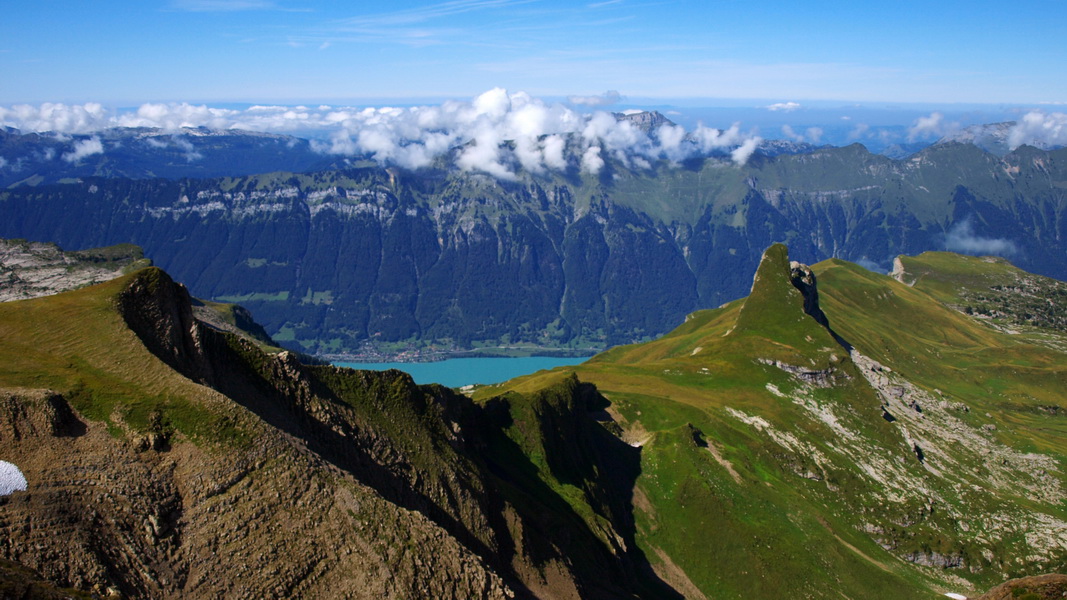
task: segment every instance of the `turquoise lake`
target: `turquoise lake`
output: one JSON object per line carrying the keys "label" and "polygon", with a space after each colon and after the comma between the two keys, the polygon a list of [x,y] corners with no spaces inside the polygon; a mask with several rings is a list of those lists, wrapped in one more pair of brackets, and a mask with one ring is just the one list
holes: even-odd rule
{"label": "turquoise lake", "polygon": [[588,357],[571,358],[535,357],[499,358],[458,358],[435,362],[417,363],[371,363],[339,362],[333,363],[337,366],[369,370],[380,370],[397,369],[409,373],[417,384],[437,383],[450,387],[459,387],[471,384],[495,384],[516,377],[555,367],[576,365],[585,361]]}

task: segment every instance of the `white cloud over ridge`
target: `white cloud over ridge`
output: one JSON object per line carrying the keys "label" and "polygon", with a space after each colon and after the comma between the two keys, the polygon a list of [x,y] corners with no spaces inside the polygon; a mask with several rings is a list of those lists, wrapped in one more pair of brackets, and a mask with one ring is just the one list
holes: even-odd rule
{"label": "white cloud over ridge", "polygon": [[974,234],[972,221],[968,218],[956,224],[946,233],[945,248],[950,251],[973,255],[986,255],[1009,256],[1016,254],[1018,250],[1017,246],[1011,241],[1003,238],[987,238]]}
{"label": "white cloud over ridge", "polygon": [[117,126],[102,105],[97,103],[87,103],[83,105],[68,105],[60,103],[45,103],[38,106],[24,105],[17,105],[10,107],[0,107],[0,124],[19,129],[25,132],[57,132],[69,134],[91,133],[105,128]]}
{"label": "white cloud over ridge", "polygon": [[[312,145],[321,152],[352,156],[367,155],[380,162],[411,168],[424,167],[451,151],[459,168],[488,173],[498,178],[513,179],[520,168],[530,173],[564,170],[572,166],[596,174],[610,157],[632,168],[646,168],[661,158],[674,162],[712,153],[729,153],[735,163],[744,164],[755,150],[759,138],[742,132],[738,123],[723,131],[701,125],[691,132],[670,123],[648,132],[631,122],[618,120],[609,112],[581,113],[563,104],[542,101],[522,92],[512,93],[496,87],[467,102],[448,101],[439,105],[410,107],[252,106],[242,110],[181,103],[143,105],[133,111],[113,114],[97,104],[0,107],[0,124],[31,132],[55,132],[65,134],[88,134],[112,127],[150,127],[180,135],[186,128],[233,129],[302,135],[317,138]],[[63,156],[71,162],[103,150],[98,139],[80,141],[73,152]],[[578,98],[586,105],[606,104],[620,97],[616,91],[599,96]],[[200,158],[175,135],[169,143],[183,147],[189,160]]]}
{"label": "white cloud over ridge", "polygon": [[1008,147],[1013,150],[1024,144],[1045,147],[1067,145],[1067,114],[1059,112],[1051,113],[1046,113],[1042,111],[1030,111],[1012,127],[1008,135]]}
{"label": "white cloud over ridge", "polygon": [[943,114],[939,112],[933,112],[930,115],[916,119],[911,128],[909,128],[907,138],[909,142],[914,142],[918,140],[923,140],[938,139],[961,129],[961,125],[956,122],[947,122]]}
{"label": "white cloud over ridge", "polygon": [[100,138],[94,136],[88,139],[82,140],[75,143],[71,152],[62,154],[62,159],[67,162],[75,163],[88,156],[105,152]]}

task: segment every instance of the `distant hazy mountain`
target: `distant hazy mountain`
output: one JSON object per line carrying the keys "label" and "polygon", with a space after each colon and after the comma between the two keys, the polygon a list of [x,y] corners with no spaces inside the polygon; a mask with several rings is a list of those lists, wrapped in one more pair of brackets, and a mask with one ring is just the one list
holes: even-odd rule
{"label": "distant hazy mountain", "polygon": [[[1009,136],[1016,123],[1013,121],[989,124],[973,125],[941,138],[937,143],[949,143],[953,142],[973,144],[993,154],[1004,156],[1009,150]],[[1048,150],[1049,146],[1038,146]]]}
{"label": "distant hazy mountain", "polygon": [[917,143],[905,143],[893,144],[881,150],[879,154],[895,159],[904,159],[916,153],[929,146],[929,143],[915,142]]}
{"label": "distant hazy mountain", "polygon": [[218,131],[201,128],[185,128],[175,131],[146,128],[115,128],[87,135],[25,134],[10,128],[2,128],[0,132],[0,187],[54,183],[89,176],[136,179],[239,176],[279,170],[300,171],[329,166],[335,158],[313,151],[308,140],[288,136],[235,130]]}
{"label": "distant hazy mountain", "polygon": [[[819,146],[804,142],[799,142],[788,140],[762,140],[758,146],[758,151],[765,156],[775,156],[783,154],[801,154],[811,152],[819,148]],[[827,148],[830,146],[823,146],[822,147]]]}
{"label": "distant hazy mountain", "polygon": [[631,123],[635,125],[643,131],[650,132],[664,125],[671,125],[675,124],[662,114],[657,111],[634,111],[612,113],[617,120]]}

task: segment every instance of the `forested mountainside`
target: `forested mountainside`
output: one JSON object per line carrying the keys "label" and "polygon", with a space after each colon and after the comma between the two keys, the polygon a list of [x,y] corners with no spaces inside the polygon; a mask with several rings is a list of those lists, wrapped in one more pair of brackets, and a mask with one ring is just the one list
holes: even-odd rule
{"label": "forested mountainside", "polygon": [[712,307],[744,295],[764,247],[785,240],[796,258],[809,263],[836,256],[888,271],[894,256],[936,250],[1002,254],[1029,271],[1067,278],[1067,150],[1044,151],[1024,146],[1000,158],[969,144],[944,142],[900,161],[869,153],[860,145],[769,157],[756,153],[744,167],[709,157],[671,166],[664,161],[647,169],[628,168],[610,159],[597,177],[574,170],[558,175],[521,173],[514,182],[447,167],[409,171],[374,166],[302,174],[278,173],[233,178],[186,180],[85,178],[75,183],[0,191],[0,235],[52,241],[70,249],[134,242],[200,297],[244,303],[279,342],[304,351],[336,354],[356,351],[365,342],[484,343],[524,342],[555,347],[603,347],[665,333],[694,309]]}

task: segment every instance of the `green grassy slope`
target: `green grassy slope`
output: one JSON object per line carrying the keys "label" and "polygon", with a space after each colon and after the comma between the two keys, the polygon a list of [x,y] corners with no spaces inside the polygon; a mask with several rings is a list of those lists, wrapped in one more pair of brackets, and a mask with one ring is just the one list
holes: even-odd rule
{"label": "green grassy slope", "polygon": [[[1007,333],[943,304],[935,295],[839,260],[815,264],[821,306],[841,344],[802,310],[802,297],[792,285],[784,246],[774,246],[765,254],[749,298],[695,314],[673,332],[653,342],[612,349],[571,370],[603,391],[621,437],[641,450],[641,472],[634,490],[637,543],[665,578],[694,597],[723,598],[838,597],[934,598],[944,591],[974,592],[1011,576],[1065,568],[1067,505],[1060,466],[1067,443],[1060,393],[1067,388],[1067,362],[1063,353]],[[531,391],[555,375],[549,372],[478,391],[482,398],[510,389]]]}
{"label": "green grassy slope", "polygon": [[144,272],[135,272],[103,284],[42,298],[0,304],[0,386],[13,388],[52,389],[68,397],[76,410],[91,419],[109,422],[117,436],[124,430],[141,433],[174,429],[195,440],[202,438],[210,442],[243,443],[245,432],[233,423],[231,413],[223,404],[196,403],[191,399],[205,397],[204,390],[154,357],[126,325],[116,309],[116,295]]}

